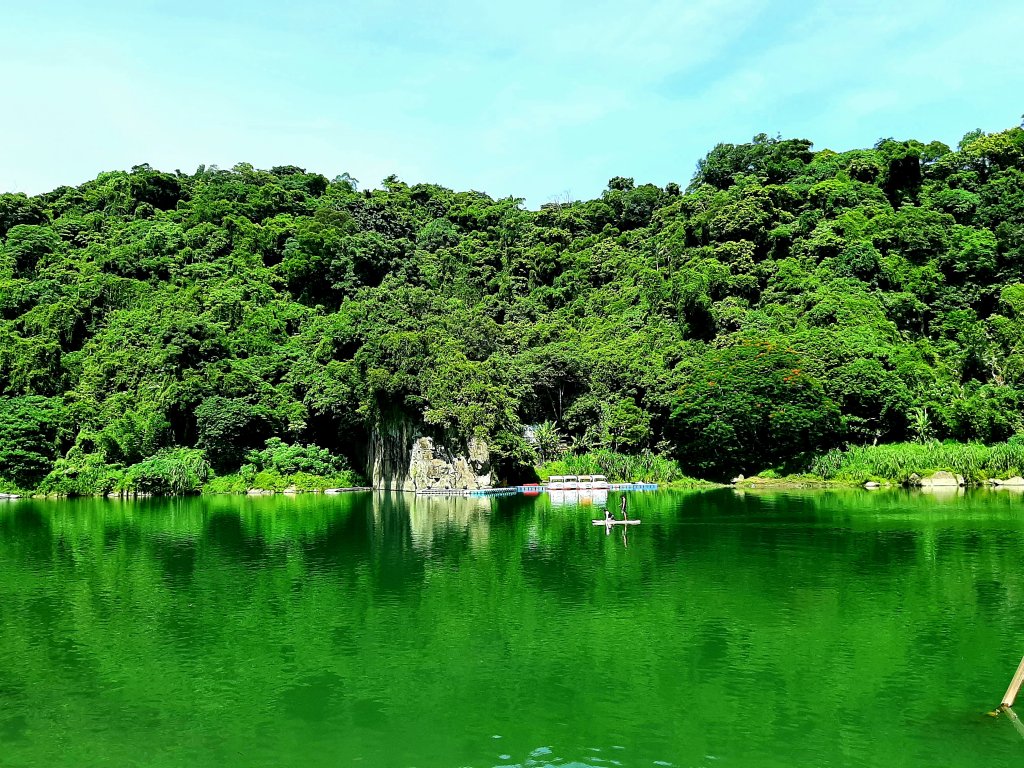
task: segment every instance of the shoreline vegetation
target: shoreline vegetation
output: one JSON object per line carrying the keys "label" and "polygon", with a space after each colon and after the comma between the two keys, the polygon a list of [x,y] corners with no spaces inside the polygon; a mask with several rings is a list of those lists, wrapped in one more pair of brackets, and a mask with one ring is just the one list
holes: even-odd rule
{"label": "shoreline vegetation", "polygon": [[993,445],[931,441],[916,443],[885,444],[873,446],[854,446],[817,455],[804,463],[801,471],[765,470],[734,483],[738,487],[851,487],[875,484],[882,486],[911,486],[939,472],[962,478],[965,486],[984,486],[995,480],[1004,480],[1024,475],[1024,438],[1017,436],[1006,442]]}
{"label": "shoreline vegetation", "polygon": [[[613,482],[653,482],[666,489],[708,490],[724,487],[778,489],[863,487],[867,483],[882,487],[913,486],[918,479],[945,472],[963,478],[964,485],[977,487],[1024,475],[1024,438],[1017,438],[992,446],[937,441],[852,447],[832,451],[804,460],[801,471],[768,469],[727,482],[688,477],[674,460],[653,454],[628,455],[605,451],[576,455],[569,454],[536,467],[538,479],[545,483],[551,475],[582,475],[603,474]],[[300,450],[275,440],[265,451],[253,453],[240,471],[220,476],[213,474],[203,459],[192,452],[172,452],[130,469],[107,468],[107,472],[77,477],[67,483],[51,474],[39,489],[19,489],[8,483],[0,486],[0,493],[39,497],[188,495],[323,493],[371,490],[363,477],[349,470],[317,475],[308,449]]]}
{"label": "shoreline vegetation", "polygon": [[[405,468],[413,435],[429,437],[442,455],[509,485],[537,480],[538,474],[592,474],[692,488],[758,471],[765,481],[848,483],[909,481],[912,475],[945,470],[975,484],[1024,472],[1024,127],[971,132],[956,145],[891,138],[851,151],[815,150],[810,139],[757,136],[745,144],[718,143],[699,163],[688,184],[651,184],[616,175],[596,199],[551,201],[531,211],[519,200],[388,177],[371,189],[346,174],[332,178],[291,165],[167,172],[142,165],[34,196],[0,192],[0,494],[22,489],[49,495],[232,493],[381,485]],[[470,443],[487,446],[487,460],[466,460]]]}

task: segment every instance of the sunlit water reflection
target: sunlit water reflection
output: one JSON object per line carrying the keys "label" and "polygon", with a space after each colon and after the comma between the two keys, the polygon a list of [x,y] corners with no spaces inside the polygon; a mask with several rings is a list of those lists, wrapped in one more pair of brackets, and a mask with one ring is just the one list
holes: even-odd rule
{"label": "sunlit water reflection", "polygon": [[623,539],[590,522],[620,508],[617,491],[487,499],[377,495],[14,502],[0,505],[0,760],[2,766],[452,766],[1005,765],[1024,757],[1024,742],[1005,719],[989,718],[1024,650],[1024,518],[1020,493],[972,492],[943,496],[894,492],[741,493],[631,493],[629,515],[644,521]]}

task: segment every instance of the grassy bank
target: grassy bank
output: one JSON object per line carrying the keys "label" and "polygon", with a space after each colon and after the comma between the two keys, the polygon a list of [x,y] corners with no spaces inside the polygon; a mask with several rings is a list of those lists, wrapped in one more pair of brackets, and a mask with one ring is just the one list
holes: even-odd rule
{"label": "grassy bank", "polygon": [[[201,452],[191,448],[162,451],[143,462],[126,468],[72,452],[33,490],[0,480],[0,492],[65,496],[143,493],[157,495],[246,493],[251,490],[321,492],[329,488],[365,487],[366,479],[329,455],[314,455],[317,449],[269,441],[265,450],[248,454],[248,460],[237,472],[217,474]],[[954,442],[898,443],[873,446],[854,446],[818,455],[791,469],[768,469],[741,483],[766,487],[823,487],[861,484],[865,482],[904,483],[913,475],[927,476],[941,470],[961,475],[971,484],[980,484],[989,479],[1024,475],[1024,435],[993,445]],[[668,487],[697,489],[716,487],[717,483],[688,476],[677,461],[648,451],[634,456],[602,450],[577,455],[568,455],[537,467],[537,474],[543,482],[553,475],[604,475],[612,482],[649,482]]]}
{"label": "grassy bank", "polygon": [[806,467],[809,477],[837,483],[860,483],[871,481],[903,483],[914,474],[925,476],[941,470],[962,475],[970,483],[981,483],[990,478],[1003,478],[1024,474],[1024,437],[1015,437],[1007,442],[990,445],[951,442],[900,443],[872,446],[853,446],[843,450],[834,450],[812,459]]}
{"label": "grassy bank", "polygon": [[687,476],[676,461],[660,455],[647,452],[635,456],[607,451],[596,451],[578,455],[567,455],[558,460],[545,463],[537,468],[538,475],[545,483],[551,475],[605,475],[610,482],[649,482],[681,488],[694,488],[715,487],[715,483]]}
{"label": "grassy bank", "polygon": [[203,494],[218,494],[245,493],[251,490],[278,492],[289,490],[300,492],[321,492],[330,488],[338,488],[361,487],[367,485],[362,477],[351,471],[328,475],[320,475],[303,472],[287,474],[273,471],[247,472],[243,470],[239,472],[212,478],[200,489]]}

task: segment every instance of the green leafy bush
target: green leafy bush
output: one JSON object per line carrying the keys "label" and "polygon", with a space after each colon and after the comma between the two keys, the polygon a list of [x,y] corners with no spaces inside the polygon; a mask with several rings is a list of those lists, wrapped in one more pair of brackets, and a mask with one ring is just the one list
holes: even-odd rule
{"label": "green leafy bush", "polygon": [[[0,476],[13,486],[24,488],[32,488],[48,473],[57,452],[58,433],[67,417],[60,399],[35,396],[0,398]],[[0,362],[5,353],[0,350]]]}
{"label": "green leafy bush", "polygon": [[244,478],[241,473],[233,473],[229,474],[210,477],[202,489],[203,494],[226,494],[245,493],[251,486],[251,480]]}
{"label": "green leafy bush", "polygon": [[119,485],[119,490],[130,492],[150,493],[161,495],[172,495],[193,493],[199,491],[210,475],[210,466],[203,452],[197,449],[179,448],[164,450],[144,461],[128,468]]}
{"label": "green leafy bush", "polygon": [[345,458],[333,455],[325,449],[314,445],[294,445],[286,443],[279,438],[275,437],[267,440],[264,449],[251,451],[246,455],[246,462],[254,466],[258,471],[269,470],[285,475],[289,475],[300,472],[315,475],[330,476],[346,472],[349,468]]}
{"label": "green leafy bush", "polygon": [[252,482],[252,488],[280,492],[289,486],[289,479],[275,470],[264,470],[257,473]]}
{"label": "green leafy bush", "polygon": [[119,466],[108,464],[103,454],[85,453],[79,448],[75,448],[65,457],[56,461],[53,469],[40,483],[37,489],[40,493],[70,496],[80,496],[109,493],[115,490],[124,478],[124,469]]}
{"label": "green leafy bush", "polygon": [[320,447],[288,444],[278,438],[270,438],[262,450],[249,452],[246,463],[235,473],[212,477],[203,488],[204,493],[243,493],[250,489],[266,490],[280,492],[290,488],[300,491],[313,492],[335,487],[351,487],[365,484],[360,476],[348,468],[346,460]]}

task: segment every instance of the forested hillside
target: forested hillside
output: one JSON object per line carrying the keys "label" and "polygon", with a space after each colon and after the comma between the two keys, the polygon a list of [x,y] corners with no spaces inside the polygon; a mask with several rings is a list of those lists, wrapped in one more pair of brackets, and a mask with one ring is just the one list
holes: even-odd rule
{"label": "forested hillside", "polygon": [[830,448],[930,437],[989,442],[1007,440],[1024,429],[1024,129],[968,134],[955,151],[938,142],[882,140],[872,150],[814,152],[809,141],[758,136],[750,144],[715,146],[684,190],[613,178],[599,200],[550,203],[530,212],[518,201],[387,178],[379,190],[362,190],[348,175],[331,180],[295,167],[201,169],[190,175],[137,167],[35,197],[0,194],[0,486],[66,492],[104,491],[171,476],[170,490],[186,490],[243,466],[327,475],[363,469],[368,435],[379,419],[406,413],[441,434],[486,435],[504,477],[521,476],[539,457],[523,426],[552,421],[572,451],[652,452],[678,459],[685,470],[705,478],[801,462]]}

